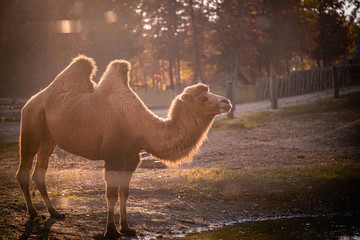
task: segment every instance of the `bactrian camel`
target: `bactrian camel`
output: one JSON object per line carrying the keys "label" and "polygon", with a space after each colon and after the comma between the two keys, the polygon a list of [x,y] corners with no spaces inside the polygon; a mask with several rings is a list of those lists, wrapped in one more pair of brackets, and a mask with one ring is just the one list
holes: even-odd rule
{"label": "bactrian camel", "polygon": [[[37,155],[36,165],[32,175],[32,178],[40,192],[51,218],[65,218],[64,214],[59,213],[50,202],[45,185],[45,176],[48,166],[48,160],[56,145],[68,152],[93,160],[105,160],[105,169],[106,197],[108,210],[105,237],[110,238],[115,238],[121,235],[136,235],[136,231],[129,227],[126,215],[126,204],[129,194],[129,182],[140,161],[139,152],[144,149],[155,158],[175,163],[190,160],[200,147],[216,115],[228,112],[231,108],[231,104],[226,98],[210,93],[208,86],[201,84],[189,86],[173,100],[166,119],[160,118],[152,113],[129,86],[129,79],[130,63],[124,60],[114,60],[108,66],[98,84],[93,83],[92,79],[96,71],[96,65],[92,59],[81,55],[76,58],[52,81],[50,85],[32,97],[23,108],[21,114],[20,155],[20,163],[16,176],[25,197],[27,209],[30,219],[35,218],[38,214],[31,200],[29,189],[29,180],[34,156]],[[114,220],[114,206],[120,197],[120,231],[117,230]]]}

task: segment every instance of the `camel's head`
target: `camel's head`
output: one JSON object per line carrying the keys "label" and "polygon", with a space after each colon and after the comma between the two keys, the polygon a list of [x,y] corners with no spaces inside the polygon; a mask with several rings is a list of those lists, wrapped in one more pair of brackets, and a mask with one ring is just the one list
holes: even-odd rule
{"label": "camel's head", "polygon": [[196,84],[185,88],[179,99],[185,103],[191,111],[200,116],[214,116],[221,113],[226,113],[230,111],[232,107],[231,103],[227,98],[211,93],[208,86],[203,84]]}

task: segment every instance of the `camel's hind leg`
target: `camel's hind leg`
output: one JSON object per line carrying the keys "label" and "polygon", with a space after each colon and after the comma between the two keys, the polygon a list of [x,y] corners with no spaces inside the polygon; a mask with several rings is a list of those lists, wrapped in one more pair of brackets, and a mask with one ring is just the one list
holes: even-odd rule
{"label": "camel's hind leg", "polygon": [[29,187],[30,177],[30,173],[33,163],[33,159],[39,148],[40,143],[41,139],[41,135],[33,131],[36,129],[36,126],[30,125],[30,126],[26,123],[29,121],[24,121],[24,116],[22,116],[21,124],[20,145],[20,162],[18,170],[16,174],[16,179],[17,179],[22,190],[25,198],[27,209],[31,219],[35,218],[38,214],[31,200],[30,192]]}
{"label": "camel's hind leg", "polygon": [[44,202],[47,208],[51,218],[65,219],[65,215],[60,213],[54,208],[49,199],[46,187],[45,180],[46,170],[47,172],[49,158],[51,154],[52,154],[55,147],[55,143],[49,136],[43,138],[38,151],[37,154],[37,160],[34,172],[32,176],[32,178],[40,192],[42,196]]}
{"label": "camel's hind leg", "polygon": [[33,146],[21,146],[21,151],[20,164],[18,170],[16,174],[16,178],[23,192],[25,198],[27,210],[28,214],[30,215],[30,219],[34,219],[38,214],[31,200],[30,192],[29,187],[30,175],[31,167],[32,169],[33,158],[36,153],[36,149],[39,148],[35,145],[31,145]]}

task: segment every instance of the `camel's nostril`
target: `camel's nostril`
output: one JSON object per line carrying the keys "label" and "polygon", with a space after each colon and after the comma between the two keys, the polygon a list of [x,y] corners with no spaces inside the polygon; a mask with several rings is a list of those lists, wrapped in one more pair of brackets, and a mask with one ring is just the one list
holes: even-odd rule
{"label": "camel's nostril", "polygon": [[221,102],[223,103],[230,104],[230,101],[227,99],[222,99]]}

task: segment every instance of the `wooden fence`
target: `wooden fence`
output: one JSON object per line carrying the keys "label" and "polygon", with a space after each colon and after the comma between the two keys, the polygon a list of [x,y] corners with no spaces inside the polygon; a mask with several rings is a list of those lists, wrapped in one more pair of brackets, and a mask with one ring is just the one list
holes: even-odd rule
{"label": "wooden fence", "polygon": [[[337,78],[341,87],[344,87],[356,84],[360,84],[360,65],[345,65],[336,67],[337,71],[334,72],[332,67],[323,68],[304,71],[296,71],[292,72],[289,76],[285,77],[274,78],[273,81],[276,87],[275,88],[276,94],[278,98],[299,95],[334,88],[334,74],[337,74]],[[256,86],[256,94],[258,100],[264,100],[270,98],[270,78],[262,78],[258,80]]]}

